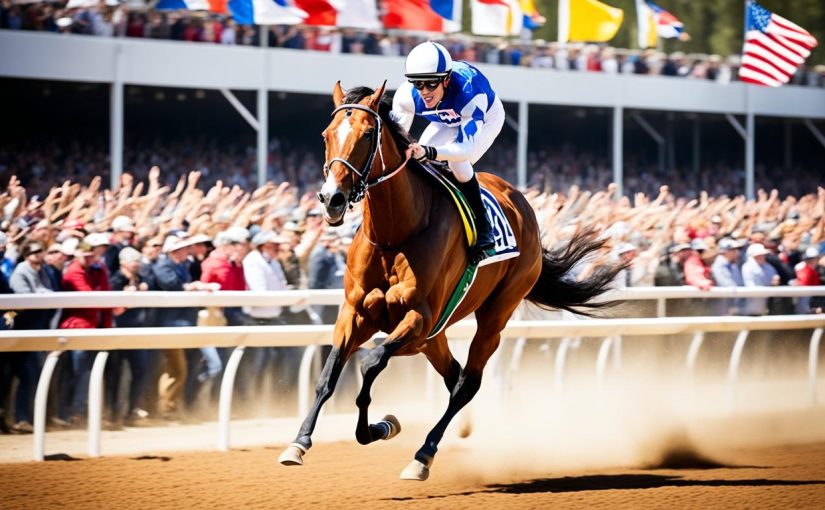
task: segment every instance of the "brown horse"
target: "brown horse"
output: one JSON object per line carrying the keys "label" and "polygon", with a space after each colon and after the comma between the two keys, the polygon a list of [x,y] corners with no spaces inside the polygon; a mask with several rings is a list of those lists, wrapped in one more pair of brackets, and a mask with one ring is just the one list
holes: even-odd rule
{"label": "brown horse", "polygon": [[450,394],[448,408],[400,477],[425,481],[444,432],[455,415],[472,399],[479,388],[484,367],[500,343],[500,333],[523,298],[546,307],[574,310],[601,307],[589,301],[606,290],[620,268],[607,266],[579,283],[566,276],[576,262],[604,246],[592,233],[576,235],[566,247],[552,252],[542,248],[536,216],[523,194],[495,175],[478,174],[479,182],[494,194],[512,226],[521,255],[479,268],[472,286],[450,319],[449,325],[475,311],[477,327],[464,368],[454,359],[443,331],[428,339],[428,335],[468,266],[468,247],[459,212],[452,200],[406,153],[412,138],[390,118],[391,102],[383,96],[385,84],[375,91],[361,86],[345,93],[338,82],[333,91],[335,110],[323,135],[326,145],[325,182],[319,194],[328,224],[340,225],[348,205],[364,198],[363,221],[349,249],[344,280],[345,300],[335,324],[333,347],[317,384],[315,402],[293,442],[278,459],[285,465],[300,465],[311,444],[311,437],[321,408],[333,392],[345,362],[378,331],[389,333],[385,341],[370,351],[360,364],[364,382],[356,400],[359,413],[355,435],[361,445],[396,436],[401,426],[391,414],[373,425],[367,420],[371,386],[392,356],[423,353],[443,379]]}

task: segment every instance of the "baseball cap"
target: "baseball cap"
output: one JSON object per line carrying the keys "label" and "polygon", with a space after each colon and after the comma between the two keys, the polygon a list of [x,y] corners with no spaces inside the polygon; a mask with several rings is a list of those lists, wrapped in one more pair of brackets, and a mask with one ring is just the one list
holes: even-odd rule
{"label": "baseball cap", "polygon": [[749,246],[747,250],[746,254],[748,258],[756,257],[757,256],[770,254],[770,251],[766,249],[764,245],[759,243],[754,243]]}
{"label": "baseball cap", "polygon": [[741,248],[743,246],[741,242],[729,237],[726,237],[721,239],[718,243],[718,247],[722,250],[732,250]]}
{"label": "baseball cap", "polygon": [[123,231],[126,232],[135,232],[136,230],[132,221],[129,217],[124,215],[120,215],[115,218],[112,222],[112,230],[115,232]]}

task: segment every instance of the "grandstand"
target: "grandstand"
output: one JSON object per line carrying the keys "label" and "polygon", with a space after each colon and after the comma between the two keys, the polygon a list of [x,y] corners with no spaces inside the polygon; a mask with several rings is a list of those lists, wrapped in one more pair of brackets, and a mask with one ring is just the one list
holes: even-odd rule
{"label": "grandstand", "polygon": [[[515,166],[505,157],[493,168],[524,187],[531,180],[528,154],[562,153],[565,143],[591,155],[600,168],[610,168],[610,175],[591,179],[593,185],[615,179],[620,194],[627,173],[629,192],[651,189],[635,185],[641,174],[656,174],[642,179],[663,182],[688,174],[697,179],[675,188],[694,193],[720,165],[732,174],[730,185],[720,188],[727,193],[744,193],[752,197],[758,187],[770,187],[783,181],[769,175],[801,167],[798,175],[804,178],[825,146],[820,120],[825,118],[825,89],[790,87],[775,89],[664,77],[583,73],[479,64],[495,83],[509,113],[508,150],[515,156]],[[206,46],[167,41],[68,37],[51,34],[1,31],[0,36],[0,75],[10,78],[83,84],[92,100],[83,104],[84,126],[97,129],[93,141],[108,139],[112,183],[123,170],[132,132],[139,138],[156,131],[152,124],[162,124],[185,138],[192,130],[212,132],[212,138],[226,138],[226,133],[245,137],[242,146],[255,147],[257,168],[251,181],[260,184],[268,178],[265,169],[269,139],[278,136],[298,117],[309,132],[302,132],[300,138],[313,137],[310,126],[321,126],[328,109],[331,84],[340,79],[345,86],[363,84],[375,86],[386,79],[392,89],[400,80],[403,58],[347,54],[342,55],[277,48]],[[60,125],[61,118],[49,119],[49,111],[36,120]],[[74,103],[66,96],[54,99],[60,104]],[[20,108],[38,108],[34,98]],[[4,80],[4,86],[14,90],[14,80]],[[108,134],[101,129],[108,118]]]}

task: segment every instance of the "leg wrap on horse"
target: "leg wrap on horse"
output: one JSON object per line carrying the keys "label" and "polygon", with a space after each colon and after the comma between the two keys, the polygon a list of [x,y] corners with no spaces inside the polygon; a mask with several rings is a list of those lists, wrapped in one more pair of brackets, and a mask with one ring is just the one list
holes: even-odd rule
{"label": "leg wrap on horse", "polygon": [[356,399],[356,404],[359,409],[359,417],[356,429],[356,439],[360,444],[365,445],[380,439],[386,439],[393,436],[392,423],[385,421],[374,424],[368,424],[368,408],[371,402],[370,390],[373,383],[378,375],[387,365],[391,356],[401,347],[396,343],[391,342],[376,347],[362,360],[361,369],[363,380],[362,388]]}

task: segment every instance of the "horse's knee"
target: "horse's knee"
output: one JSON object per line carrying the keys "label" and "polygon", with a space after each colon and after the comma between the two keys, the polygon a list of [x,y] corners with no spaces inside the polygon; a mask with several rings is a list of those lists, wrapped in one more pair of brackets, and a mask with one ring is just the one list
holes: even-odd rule
{"label": "horse's knee", "polygon": [[380,372],[386,365],[389,357],[387,347],[384,345],[380,345],[370,351],[367,355],[361,362],[361,370],[362,376],[366,379],[371,373],[375,374],[376,371]]}

